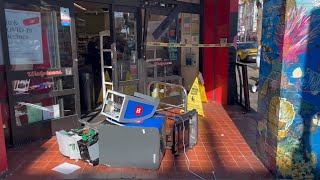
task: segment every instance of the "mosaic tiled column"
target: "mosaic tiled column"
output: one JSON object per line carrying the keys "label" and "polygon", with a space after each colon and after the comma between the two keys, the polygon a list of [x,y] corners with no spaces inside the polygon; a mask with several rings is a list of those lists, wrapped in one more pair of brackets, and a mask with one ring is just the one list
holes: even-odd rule
{"label": "mosaic tiled column", "polygon": [[264,0],[262,43],[262,49],[259,90],[259,110],[263,116],[258,123],[257,143],[258,151],[258,155],[265,165],[270,170],[279,177],[299,179],[307,179],[320,178],[320,123],[315,115],[320,112],[320,0]]}

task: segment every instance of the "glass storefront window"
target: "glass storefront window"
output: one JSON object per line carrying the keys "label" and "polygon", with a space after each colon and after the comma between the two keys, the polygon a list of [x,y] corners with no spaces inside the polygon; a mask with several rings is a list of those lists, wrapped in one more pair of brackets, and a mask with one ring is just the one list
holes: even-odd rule
{"label": "glass storefront window", "polygon": [[30,70],[54,68],[67,67],[72,67],[72,53],[71,44],[70,27],[61,26],[61,19],[58,7],[43,7],[30,5],[26,6],[16,4],[8,3],[5,10],[6,21],[8,41],[10,61],[12,71]]}
{"label": "glass storefront window", "polygon": [[137,32],[136,15],[135,13],[121,12],[114,12],[115,22],[115,29],[117,57],[117,69],[119,81],[127,81],[134,80],[138,79],[138,64],[137,57],[138,59],[137,48]]}
{"label": "glass storefront window", "polygon": [[117,59],[120,60],[128,60],[134,62],[136,62],[137,56],[137,45],[136,18],[134,13],[116,12],[114,14],[115,18],[115,22],[116,38],[117,42],[116,43],[117,55]]}
{"label": "glass storefront window", "polygon": [[[44,6],[46,7],[31,5],[32,4],[26,6],[11,3],[7,3],[5,7],[6,24],[8,41],[11,71],[40,71],[52,68],[61,68],[66,67],[71,68],[73,65],[72,55],[71,32],[69,26],[62,26],[61,22],[60,7],[56,6]],[[47,93],[51,91],[69,89],[74,88],[74,83],[72,76],[55,78],[39,77],[34,79],[14,80],[12,83],[14,95],[29,94],[36,94]]]}
{"label": "glass storefront window", "polygon": [[[194,81],[195,77],[198,75],[199,71],[199,52],[200,54],[199,48],[195,47],[197,48],[181,48],[181,55],[180,53],[181,61],[181,76],[183,77],[184,81],[184,85],[187,90],[190,90]],[[197,14],[184,13],[180,13],[181,23],[181,43],[194,44],[199,44],[200,32],[200,16]]]}
{"label": "glass storefront window", "polygon": [[73,115],[75,114],[74,101],[74,95],[67,95],[69,96],[64,96],[56,98],[50,98],[42,99],[37,101],[33,101],[19,102],[15,104],[15,110],[16,126],[21,126],[35,123],[43,121],[52,120],[66,116]]}
{"label": "glass storefront window", "polygon": [[[148,68],[147,73],[148,77],[162,77],[176,75],[180,75],[180,70],[178,55],[178,48],[174,47],[146,47],[146,60],[155,66],[151,68]],[[178,38],[177,25],[176,20],[174,20],[158,39],[154,39],[152,34],[156,29],[166,18],[166,16],[158,15],[150,15],[149,17],[147,31],[147,42],[154,42],[173,43],[177,43]]]}

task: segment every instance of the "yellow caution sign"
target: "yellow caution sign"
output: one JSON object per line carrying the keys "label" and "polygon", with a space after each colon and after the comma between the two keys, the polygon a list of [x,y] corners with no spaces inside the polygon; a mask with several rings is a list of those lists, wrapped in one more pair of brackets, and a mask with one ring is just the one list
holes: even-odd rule
{"label": "yellow caution sign", "polygon": [[[129,95],[133,95],[136,91],[137,93],[137,86],[135,85],[127,85],[123,87],[123,93]],[[133,79],[129,71],[127,71],[126,77],[126,81],[128,81],[133,80]]]}
{"label": "yellow caution sign", "polygon": [[[102,89],[104,88],[101,88],[97,102],[98,103],[102,103],[103,101],[103,94]],[[111,79],[109,74],[107,70],[105,73],[105,82],[111,82]],[[107,90],[112,90],[112,86],[111,85],[107,85],[107,89],[106,87]]]}
{"label": "yellow caution sign", "polygon": [[201,101],[204,103],[207,103],[208,101],[206,94],[204,85],[200,84],[199,85],[200,93],[201,97]]}
{"label": "yellow caution sign", "polygon": [[170,43],[154,42],[148,42],[147,41],[146,46],[155,47],[180,47],[193,48],[191,47],[198,48],[215,48],[222,47],[220,48],[227,47],[233,47],[233,43],[228,43],[212,44],[190,44],[174,43]]}
{"label": "yellow caution sign", "polygon": [[202,104],[202,100],[200,87],[201,83],[199,83],[199,79],[197,76],[188,95],[188,99],[187,110],[190,111],[194,109],[198,112],[199,115],[204,116],[204,113]]}
{"label": "yellow caution sign", "polygon": [[198,77],[199,79],[199,87],[201,96],[201,100],[203,103],[207,103],[208,101],[205,90],[204,84],[204,80],[202,74],[203,73],[199,73]]}

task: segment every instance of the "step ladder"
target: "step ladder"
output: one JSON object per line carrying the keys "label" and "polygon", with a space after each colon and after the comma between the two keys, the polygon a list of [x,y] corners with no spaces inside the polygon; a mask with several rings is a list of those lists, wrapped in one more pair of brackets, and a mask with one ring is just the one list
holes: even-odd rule
{"label": "step ladder", "polygon": [[113,56],[113,53],[111,49],[104,49],[104,37],[110,37],[110,32],[111,31],[107,30],[99,33],[100,39],[100,48],[101,66],[102,84],[102,99],[105,99],[106,95],[106,86],[108,85],[112,87],[112,91],[114,89],[114,85],[113,83],[112,76],[111,78],[109,73],[110,81],[112,82],[107,82],[105,76],[106,78],[106,75],[107,69],[111,69],[112,72],[113,66],[112,68],[112,63],[111,61],[111,66],[108,66],[104,64],[104,53],[106,52],[111,53],[111,60]]}

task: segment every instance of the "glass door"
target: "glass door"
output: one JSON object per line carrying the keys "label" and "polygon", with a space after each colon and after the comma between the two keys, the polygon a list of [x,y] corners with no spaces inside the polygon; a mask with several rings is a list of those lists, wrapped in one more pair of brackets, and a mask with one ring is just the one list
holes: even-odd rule
{"label": "glass door", "polygon": [[144,90],[143,85],[140,85],[141,79],[141,72],[140,68],[142,63],[140,59],[141,55],[141,33],[142,31],[140,23],[141,21],[141,16],[138,10],[138,8],[122,7],[113,6],[112,8],[113,26],[112,31],[114,46],[113,44],[114,57],[113,55],[114,87],[115,90],[126,94],[132,95],[136,92],[141,92]]}
{"label": "glass door", "polygon": [[1,22],[6,27],[1,29],[6,31],[5,44],[8,50],[4,52],[7,79],[10,119],[9,124],[11,132],[11,143],[16,144],[44,138],[51,137],[57,130],[73,128],[78,126],[78,114],[80,113],[79,102],[78,74],[75,43],[75,31],[73,24],[73,5],[72,1],[64,1],[60,0],[56,1],[45,0],[39,1],[15,1],[13,0],[3,4],[1,11],[6,15]]}
{"label": "glass door", "polygon": [[[146,64],[148,64],[146,71],[146,84],[153,81],[161,81],[176,84],[182,85],[181,71],[180,60],[180,53],[179,48],[175,47],[160,47],[146,46],[145,49]],[[166,20],[171,11],[164,9],[154,8],[146,8],[146,16],[144,26],[145,31],[144,36],[145,43],[178,43],[180,35],[179,22],[178,18],[174,18],[170,21]],[[156,32],[160,28],[162,32]],[[158,35],[154,36],[155,31]]]}

